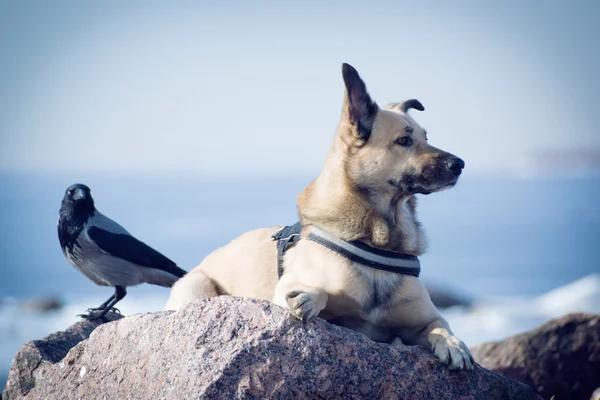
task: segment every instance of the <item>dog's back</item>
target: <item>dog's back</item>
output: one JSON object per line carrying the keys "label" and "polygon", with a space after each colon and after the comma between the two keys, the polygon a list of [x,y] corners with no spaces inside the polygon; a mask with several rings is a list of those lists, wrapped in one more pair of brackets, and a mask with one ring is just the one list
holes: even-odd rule
{"label": "dog's back", "polygon": [[281,227],[264,228],[246,232],[228,244],[214,251],[205,258],[200,265],[191,271],[185,280],[181,279],[174,286],[166,306],[166,310],[176,310],[195,300],[220,295],[232,295],[262,299],[272,301],[275,288],[278,281],[277,268],[277,251],[275,242],[271,240],[271,236]]}

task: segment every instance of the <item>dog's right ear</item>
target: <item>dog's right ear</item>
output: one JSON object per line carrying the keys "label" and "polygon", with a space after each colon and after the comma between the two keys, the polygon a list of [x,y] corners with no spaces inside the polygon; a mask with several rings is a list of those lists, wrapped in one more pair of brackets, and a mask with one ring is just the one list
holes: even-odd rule
{"label": "dog's right ear", "polygon": [[343,117],[350,123],[353,132],[355,136],[365,141],[369,139],[378,110],[379,109],[376,103],[372,101],[367,91],[366,86],[356,70],[350,65],[345,62],[342,66],[342,74],[346,89],[343,111]]}
{"label": "dog's right ear", "polygon": [[403,102],[392,103],[385,105],[384,109],[392,110],[396,110],[404,113],[408,113],[408,110],[413,109],[420,111],[426,110],[419,100],[415,99],[410,99]]}

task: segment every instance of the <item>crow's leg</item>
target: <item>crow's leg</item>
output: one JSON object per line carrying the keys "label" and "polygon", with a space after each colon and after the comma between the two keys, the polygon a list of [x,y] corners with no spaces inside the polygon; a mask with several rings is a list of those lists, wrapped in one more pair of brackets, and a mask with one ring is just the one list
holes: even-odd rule
{"label": "crow's leg", "polygon": [[116,286],[115,288],[115,292],[114,297],[105,307],[101,314],[103,318],[107,313],[113,309],[116,304],[125,297],[127,293],[126,290],[125,286]]}
{"label": "crow's leg", "polygon": [[90,308],[87,310],[88,312],[99,311],[103,311],[110,302],[115,299],[115,294],[112,294],[107,300],[98,307],[94,308]]}
{"label": "crow's leg", "polygon": [[[104,318],[107,313],[121,300],[124,298],[127,293],[125,287],[117,285],[115,288],[115,292],[106,302],[101,305],[102,308],[99,309],[100,313],[94,313],[91,311],[87,314],[82,314],[78,316],[90,320],[94,320],[100,318]],[[118,310],[119,309],[113,309]]]}

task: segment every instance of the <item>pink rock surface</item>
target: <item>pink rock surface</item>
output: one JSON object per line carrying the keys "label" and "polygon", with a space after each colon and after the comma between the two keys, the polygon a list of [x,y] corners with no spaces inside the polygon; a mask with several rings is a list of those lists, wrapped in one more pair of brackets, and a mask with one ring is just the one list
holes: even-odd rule
{"label": "pink rock surface", "polygon": [[[131,316],[101,325],[86,339],[75,345],[62,360],[42,360],[36,369],[18,368],[22,360],[35,350],[28,344],[16,355],[4,395],[6,399],[27,398],[80,399],[84,398],[131,399],[183,398],[248,399],[333,398],[366,399],[387,398],[420,399],[533,399],[539,398],[528,386],[479,367],[471,371],[449,371],[428,351],[419,347],[376,343],[359,333],[316,319],[306,324],[296,321],[282,308],[264,301],[222,296],[193,303],[178,312],[162,312]],[[71,329],[62,333],[68,336]]]}

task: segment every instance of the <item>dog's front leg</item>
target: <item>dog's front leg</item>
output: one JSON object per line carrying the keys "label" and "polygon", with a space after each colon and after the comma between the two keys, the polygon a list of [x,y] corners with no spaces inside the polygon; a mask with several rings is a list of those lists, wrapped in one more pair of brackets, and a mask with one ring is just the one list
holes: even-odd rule
{"label": "dog's front leg", "polygon": [[443,364],[447,364],[450,369],[472,369],[475,363],[470,351],[464,342],[454,335],[445,319],[438,313],[438,318],[427,325],[419,334],[416,342],[427,347],[430,347],[435,355]]}
{"label": "dog's front leg", "polygon": [[327,303],[328,297],[327,293],[322,289],[305,285],[294,280],[291,275],[284,275],[278,283],[276,287],[273,302],[278,305],[290,310],[293,316],[303,321],[307,321],[317,316],[325,307]]}

